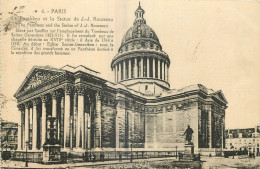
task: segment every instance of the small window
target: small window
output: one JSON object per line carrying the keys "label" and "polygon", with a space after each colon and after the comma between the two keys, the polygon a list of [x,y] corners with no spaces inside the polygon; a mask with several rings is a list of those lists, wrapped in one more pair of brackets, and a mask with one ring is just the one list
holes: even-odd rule
{"label": "small window", "polygon": [[145,88],[145,90],[148,90],[148,85],[146,85]]}

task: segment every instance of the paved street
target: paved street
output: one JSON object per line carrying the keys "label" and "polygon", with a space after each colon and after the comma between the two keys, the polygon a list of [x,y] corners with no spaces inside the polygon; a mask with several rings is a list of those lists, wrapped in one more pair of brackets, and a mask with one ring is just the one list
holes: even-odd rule
{"label": "paved street", "polygon": [[[29,163],[29,167],[27,168],[83,168],[97,168],[108,169],[131,168],[163,168],[161,167],[169,168],[173,168],[173,166],[171,165],[173,161],[176,161],[176,158],[151,158],[153,159],[148,159],[144,160],[142,159],[134,160],[134,163],[130,163],[128,160],[123,162],[115,161],[98,162],[94,163],[88,162],[76,163],[64,164],[60,164],[46,165],[34,163]],[[244,158],[240,158],[236,157],[234,159],[232,158],[214,157],[208,158],[210,157],[202,157],[203,164],[202,165],[202,169],[217,168],[247,168],[260,169],[260,157],[256,157],[255,159]],[[9,161],[2,161],[2,168],[24,168],[25,164],[24,162],[11,161],[7,160]]]}

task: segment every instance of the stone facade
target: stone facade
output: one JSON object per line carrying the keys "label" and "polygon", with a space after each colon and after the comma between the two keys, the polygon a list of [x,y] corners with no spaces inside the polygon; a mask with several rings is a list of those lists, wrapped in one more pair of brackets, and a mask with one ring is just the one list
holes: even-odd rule
{"label": "stone facade", "polygon": [[18,145],[18,124],[16,123],[4,121],[1,121],[1,147],[2,151],[8,150],[16,150]]}
{"label": "stone facade", "polygon": [[252,153],[253,153],[257,156],[260,156],[260,127],[259,125],[252,128],[234,129],[227,129],[225,132],[225,140],[226,148],[228,149],[243,150],[247,150]]}
{"label": "stone facade", "polygon": [[48,137],[46,133],[46,118],[50,116],[57,118],[57,131],[56,136],[64,150],[72,149],[76,151],[84,150],[100,150],[108,148],[125,149],[131,147],[145,150],[154,149],[173,149],[177,146],[183,147],[185,143],[183,134],[188,124],[194,131],[192,140],[196,148],[223,148],[225,125],[225,110],[227,106],[227,102],[222,92],[209,89],[200,84],[188,86],[178,90],[170,88],[168,71],[170,64],[170,60],[167,54],[163,51],[156,34],[147,24],[143,17],[144,11],[139,4],[135,14],[136,18],[133,27],[129,29],[123,39],[118,53],[112,61],[111,66],[115,76],[115,83],[102,79],[99,73],[83,66],[74,67],[67,65],[59,69],[47,66],[34,66],[15,94],[18,102],[19,114],[19,141],[18,148],[25,150],[25,141],[29,141],[33,150],[41,149]]}

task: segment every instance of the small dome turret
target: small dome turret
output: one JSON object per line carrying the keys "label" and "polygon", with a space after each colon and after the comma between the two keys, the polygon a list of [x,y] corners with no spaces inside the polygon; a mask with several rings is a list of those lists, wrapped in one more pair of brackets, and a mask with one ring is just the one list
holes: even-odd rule
{"label": "small dome turret", "polygon": [[139,5],[136,11],[135,12],[136,19],[135,20],[134,24],[136,25],[140,24],[139,25],[142,23],[146,24],[146,22],[144,18],[143,19],[143,14],[146,12],[141,8],[140,3],[139,1]]}

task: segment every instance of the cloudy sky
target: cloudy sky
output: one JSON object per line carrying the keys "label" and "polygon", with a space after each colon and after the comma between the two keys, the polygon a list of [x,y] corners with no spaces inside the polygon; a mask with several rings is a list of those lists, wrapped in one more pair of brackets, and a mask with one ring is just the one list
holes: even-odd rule
{"label": "cloudy sky", "polygon": [[[193,84],[202,84],[208,88],[215,90],[222,90],[228,102],[228,108],[226,111],[226,128],[232,128],[253,127],[260,122],[260,46],[260,3],[255,1],[196,1],[192,0],[172,1],[168,0],[162,1],[141,0],[141,5],[145,12],[144,16],[148,24],[156,33],[164,50],[169,56],[171,60],[170,71],[170,80],[171,88],[181,88]],[[39,56],[17,55],[10,55],[10,36],[12,31],[2,36],[2,94],[1,98],[5,98],[6,103],[2,110],[2,117],[4,120],[17,121],[17,114],[16,101],[13,96],[17,89],[33,66],[37,65],[41,66],[48,65],[59,68],[67,64],[76,66],[81,64],[98,71],[107,79],[113,81],[113,73],[111,72],[110,65],[112,59],[115,55],[124,34],[132,25],[135,17],[134,12],[138,5],[138,1],[133,0],[125,1],[90,1],[82,0],[75,2],[71,0],[42,1],[40,5],[39,2],[19,1],[12,0],[2,4],[3,20],[9,16],[7,12],[12,11],[15,6],[25,6],[22,16],[34,15],[38,18],[39,14],[32,14],[36,10],[57,8],[67,10],[66,17],[82,16],[99,17],[110,17],[115,19],[111,26],[115,31],[115,50],[112,52],[75,52],[70,56]]]}

